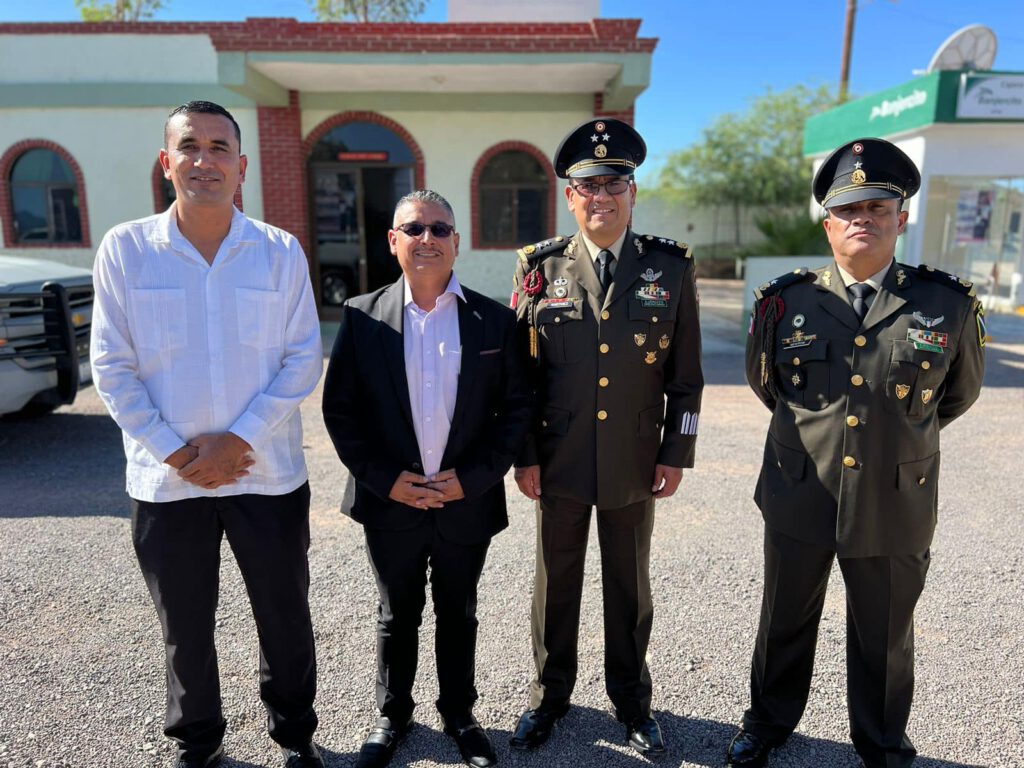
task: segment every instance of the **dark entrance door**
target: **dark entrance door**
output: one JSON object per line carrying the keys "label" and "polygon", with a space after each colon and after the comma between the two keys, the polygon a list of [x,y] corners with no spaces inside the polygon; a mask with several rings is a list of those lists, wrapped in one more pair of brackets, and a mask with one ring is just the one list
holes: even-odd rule
{"label": "dark entrance door", "polygon": [[375,124],[351,123],[334,129],[318,142],[310,158],[309,173],[312,203],[312,276],[324,319],[334,319],[346,298],[378,288],[397,279],[400,269],[388,246],[387,237],[396,201],[413,189],[414,157],[407,145],[391,130]]}

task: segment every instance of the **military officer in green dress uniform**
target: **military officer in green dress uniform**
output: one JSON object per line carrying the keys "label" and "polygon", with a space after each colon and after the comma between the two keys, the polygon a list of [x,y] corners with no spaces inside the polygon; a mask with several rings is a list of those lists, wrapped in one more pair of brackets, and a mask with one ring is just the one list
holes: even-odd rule
{"label": "military officer in green dress uniform", "polygon": [[555,152],[555,173],[569,181],[564,196],[579,225],[579,232],[521,248],[513,298],[524,347],[529,349],[537,411],[534,428],[514,473],[522,493],[537,501],[537,562],[532,614],[532,637],[537,676],[531,685],[530,703],[509,743],[515,748],[531,749],[543,744],[568,708],[577,673],[577,642],[586,548],[592,508],[596,507],[602,571],[606,689],[633,748],[651,756],[665,751],[661,730],[651,715],[651,681],[646,660],[653,615],[648,566],[656,500],[673,495],[680,483],[684,467],[693,467],[702,389],[701,346],[693,256],[685,244],[631,231],[630,222],[637,192],[633,174],[647,152],[642,138],[630,125],[615,119],[593,118],[571,132]]}
{"label": "military officer in green dress uniform", "polygon": [[818,628],[833,558],[837,557],[846,588],[848,701],[852,742],[868,768],[910,766],[916,753],[906,733],[913,691],[913,610],[924,586],[936,522],[940,429],[967,411],[978,396],[983,379],[985,331],[982,309],[969,282],[927,266],[913,267],[894,261],[895,244],[908,219],[901,205],[920,188],[920,174],[912,161],[890,142],[867,138],[844,144],[827,158],[814,177],[813,194],[826,211],[824,223],[835,261],[814,271],[798,270],[759,288],[747,344],[746,370],[750,386],[772,413],[755,499],[764,516],[765,587],[752,665],[750,706],[727,753],[730,765],[760,766],[797,726],[808,698]]}

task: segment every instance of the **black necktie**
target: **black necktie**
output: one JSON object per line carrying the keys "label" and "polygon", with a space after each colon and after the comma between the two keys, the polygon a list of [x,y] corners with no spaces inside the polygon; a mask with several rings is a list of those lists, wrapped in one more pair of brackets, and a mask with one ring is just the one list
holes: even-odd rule
{"label": "black necktie", "polygon": [[612,268],[615,258],[611,252],[603,249],[598,254],[599,266],[599,278],[603,291],[607,292],[612,280]]}
{"label": "black necktie", "polygon": [[875,291],[873,287],[866,283],[854,283],[847,288],[853,296],[852,306],[859,320],[863,321],[868,309],[868,305],[867,301]]}

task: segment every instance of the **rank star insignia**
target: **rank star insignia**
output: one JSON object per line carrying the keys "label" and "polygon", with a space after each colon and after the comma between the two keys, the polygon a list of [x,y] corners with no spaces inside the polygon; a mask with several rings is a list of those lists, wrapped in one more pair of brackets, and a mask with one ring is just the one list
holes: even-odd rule
{"label": "rank star insignia", "polygon": [[656,272],[649,266],[646,271],[640,275],[642,280],[652,283],[658,280],[662,276],[663,272],[661,271]]}
{"label": "rank star insignia", "polygon": [[858,160],[854,165],[855,169],[859,169],[861,168],[863,164],[862,162]]}
{"label": "rank star insignia", "polygon": [[793,385],[798,387],[802,381],[801,377],[799,373],[794,373],[791,379]]}
{"label": "rank star insignia", "polygon": [[595,134],[590,137],[592,142],[595,143],[597,143],[599,138],[598,135]]}
{"label": "rank star insignia", "polygon": [[606,142],[610,140],[610,136],[608,133],[604,133],[601,138],[602,138],[602,140]]}
{"label": "rank star insignia", "polygon": [[896,384],[895,389],[896,395],[899,400],[905,399],[909,393],[910,389],[910,385],[900,384]]}
{"label": "rank star insignia", "polygon": [[656,362],[657,358],[657,353],[654,351],[647,351],[645,358],[645,363],[652,364]]}
{"label": "rank star insignia", "polygon": [[923,404],[927,404],[931,401],[933,394],[933,389],[923,389],[921,392],[921,399]]}

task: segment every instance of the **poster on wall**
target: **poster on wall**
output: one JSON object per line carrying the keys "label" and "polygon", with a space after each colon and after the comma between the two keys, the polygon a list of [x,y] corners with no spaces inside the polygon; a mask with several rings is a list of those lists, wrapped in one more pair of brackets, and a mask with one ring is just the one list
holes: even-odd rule
{"label": "poster on wall", "polygon": [[994,194],[992,190],[963,190],[960,194],[957,205],[956,222],[956,245],[985,242],[988,240],[989,231],[992,215]]}

